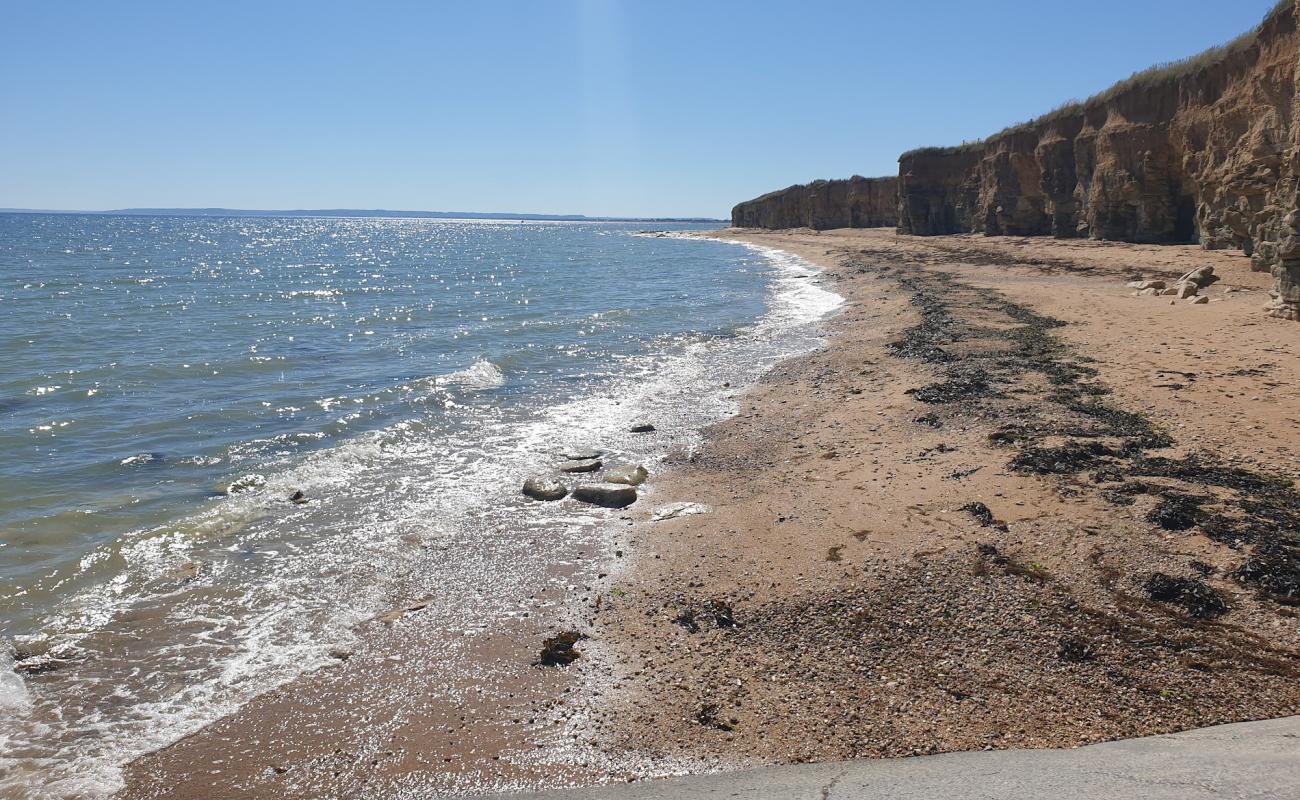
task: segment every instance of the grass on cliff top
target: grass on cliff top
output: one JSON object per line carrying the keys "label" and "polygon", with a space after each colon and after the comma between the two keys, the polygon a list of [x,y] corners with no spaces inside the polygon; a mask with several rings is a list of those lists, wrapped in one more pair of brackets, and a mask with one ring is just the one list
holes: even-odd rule
{"label": "grass on cliff top", "polygon": [[921,155],[959,155],[982,147],[986,142],[1081,113],[1086,109],[1106,103],[1129,91],[1146,88],[1177,79],[1212,67],[1225,61],[1252,46],[1266,24],[1279,14],[1291,11],[1297,0],[1279,0],[1260,24],[1229,42],[1184,59],[1154,65],[1136,73],[1084,101],[1072,100],[1035,119],[1010,126],[991,136],[953,146],[934,146],[917,148],[903,154],[899,159]]}

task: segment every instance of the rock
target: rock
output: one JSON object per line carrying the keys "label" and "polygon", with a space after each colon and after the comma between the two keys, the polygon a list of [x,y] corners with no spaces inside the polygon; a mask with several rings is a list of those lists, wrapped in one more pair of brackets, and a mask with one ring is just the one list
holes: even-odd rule
{"label": "rock", "polygon": [[639,465],[621,465],[606,470],[602,476],[604,481],[610,483],[623,484],[631,486],[639,486],[648,478],[649,473],[643,466]]}
{"label": "rock", "polygon": [[692,515],[710,513],[713,508],[704,504],[689,502],[675,502],[656,508],[652,514],[651,521],[656,522]]}
{"label": "rock", "polygon": [[1173,296],[1178,299],[1185,299],[1196,295],[1198,291],[1198,286],[1192,281],[1178,283],[1174,288],[1175,292]]}
{"label": "rock", "polygon": [[1219,277],[1214,274],[1214,269],[1212,265],[1206,265],[1197,269],[1190,271],[1179,278],[1178,283],[1190,283],[1194,284],[1199,288],[1204,288],[1209,286],[1218,281]]}
{"label": "rock", "polygon": [[637,500],[637,488],[628,485],[608,483],[581,484],[572,491],[573,499],[586,503],[609,508],[621,508],[629,506]]}
{"label": "rock", "polygon": [[300,490],[296,490],[288,499],[292,503],[301,505],[308,502],[304,492]]}
{"label": "rock", "polygon": [[1175,296],[1179,294],[1179,289],[1175,287],[1171,287],[1163,290],[1158,291],[1158,294],[1162,296]]}
{"label": "rock", "polygon": [[588,461],[600,458],[605,453],[597,449],[574,447],[562,451],[559,455],[564,458],[573,461]]}
{"label": "rock", "polygon": [[522,489],[523,494],[533,499],[541,501],[559,501],[568,495],[569,491],[568,487],[560,481],[544,476],[534,476],[525,480]]}
{"label": "rock", "polygon": [[1131,281],[1126,284],[1126,288],[1137,289],[1141,289],[1145,288],[1145,281],[1137,280],[1139,281]]}
{"label": "rock", "polygon": [[238,478],[231,482],[226,489],[226,493],[230,495],[234,495],[255,490],[262,487],[266,482],[265,477],[259,474],[250,474]]}
{"label": "rock", "polygon": [[588,473],[597,471],[602,468],[603,462],[597,458],[592,460],[578,461],[570,461],[560,464],[557,468],[562,472],[572,474]]}
{"label": "rock", "polygon": [[653,424],[646,422],[634,424],[630,429],[630,432],[635,433],[646,433],[653,432],[657,429]]}
{"label": "rock", "polygon": [[1144,289],[1149,289],[1163,290],[1167,288],[1166,282],[1162,280],[1152,280],[1150,281],[1145,281],[1139,282],[1139,285],[1135,288]]}
{"label": "rock", "polygon": [[1161,294],[1160,290],[1152,288],[1141,289],[1138,293],[1137,291],[1137,296],[1153,296]]}
{"label": "rock", "polygon": [[1197,296],[1191,300],[1191,304],[1208,304],[1211,300],[1206,296]]}

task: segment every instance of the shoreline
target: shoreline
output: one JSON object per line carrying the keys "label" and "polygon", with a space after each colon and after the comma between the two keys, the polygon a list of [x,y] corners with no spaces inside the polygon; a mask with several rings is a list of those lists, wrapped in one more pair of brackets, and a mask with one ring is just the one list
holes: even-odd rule
{"label": "shoreline", "polygon": [[[906,392],[937,383],[950,362],[899,358],[888,346],[925,317],[945,316],[963,328],[951,350],[989,364],[1007,340],[981,340],[983,329],[1009,331],[1035,315],[1060,316],[1065,327],[1039,326],[1053,366],[1107,388],[1118,410],[1140,409],[1184,446],[1192,424],[1199,444],[1247,468],[1297,475],[1300,426],[1278,426],[1275,407],[1300,400],[1300,377],[1282,356],[1300,343],[1285,324],[1253,318],[1263,280],[1239,257],[1184,248],[962,237],[917,241],[875,231],[762,233],[730,230],[706,235],[779,249],[817,264],[846,303],[824,327],[827,345],[815,353],[783,360],[738,400],[740,413],[706,429],[704,445],[653,478],[652,502],[633,506],[624,543],[631,569],[584,599],[581,615],[587,655],[563,672],[547,672],[533,701],[545,707],[577,749],[543,768],[547,786],[710,771],[755,765],[1005,747],[1057,747],[1296,712],[1298,668],[1294,610],[1231,578],[1251,544],[1231,547],[1192,531],[1169,532],[1145,521],[1165,492],[1191,493],[1163,478],[1133,478],[1163,486],[1113,503],[1084,474],[1021,474],[1006,467],[1025,442],[997,445],[987,438],[1012,420],[1039,431],[1065,423],[1046,371],[997,374],[997,393],[927,405]],[[464,774],[463,792],[529,788],[538,776],[506,772],[498,758],[520,731],[503,710],[471,707],[443,718],[448,736],[409,742],[430,758],[463,749],[468,725],[502,733],[475,739],[485,757]],[[213,728],[132,764],[126,797],[157,796],[186,770],[206,788],[199,765],[257,737],[224,737]],[[294,796],[303,772],[344,770],[354,791],[399,787],[393,768],[416,769],[411,761],[366,766],[335,754],[303,752],[298,762],[248,775],[242,793]],[[1243,292],[1214,293],[1212,306],[1170,308],[1158,298],[1132,298],[1125,279],[1177,274],[1208,261]],[[1141,577],[1159,571],[1193,580],[1191,561],[1211,568],[1197,579],[1225,598],[1230,610],[1221,620],[1191,620],[1185,608],[1141,597]],[[531,656],[537,628],[489,653],[501,664]],[[650,523],[649,511],[672,502],[704,503],[709,513]],[[1160,367],[1191,375],[1177,391],[1147,373]],[[983,502],[993,517],[986,528],[961,506]],[[1012,318],[987,318],[989,303],[1009,303]],[[1236,502],[1220,487],[1200,487],[1215,503]],[[315,699],[355,705],[366,693]],[[1223,393],[1242,404],[1219,412]],[[1050,432],[1041,445],[1062,446],[1063,439]],[[929,285],[936,269],[954,276]],[[1229,367],[1266,373],[1229,375]]]}

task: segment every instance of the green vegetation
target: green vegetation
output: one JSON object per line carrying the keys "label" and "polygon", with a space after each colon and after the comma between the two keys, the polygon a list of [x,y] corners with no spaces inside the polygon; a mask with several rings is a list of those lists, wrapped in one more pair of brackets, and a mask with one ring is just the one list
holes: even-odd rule
{"label": "green vegetation", "polygon": [[1136,73],[1084,101],[1072,100],[1035,119],[1010,126],[985,139],[964,142],[960,145],[944,147],[923,147],[906,152],[900,157],[958,155],[981,147],[988,141],[1028,130],[1034,127],[1079,114],[1090,108],[1104,104],[1130,91],[1149,88],[1212,68],[1229,60],[1253,46],[1265,26],[1278,15],[1293,10],[1297,0],[1280,0],[1259,25],[1229,42],[1184,59],[1158,64]]}

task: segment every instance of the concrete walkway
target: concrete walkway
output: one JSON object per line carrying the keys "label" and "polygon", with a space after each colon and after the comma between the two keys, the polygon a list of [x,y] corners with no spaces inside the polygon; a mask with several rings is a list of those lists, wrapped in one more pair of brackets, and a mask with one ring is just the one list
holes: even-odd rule
{"label": "concrete walkway", "polygon": [[1300,716],[1278,720],[1230,725],[1177,734],[1101,744],[1072,750],[973,752],[893,760],[876,760],[769,768],[725,774],[663,780],[628,785],[513,796],[515,800],[710,800],[733,797],[760,800],[912,800],[1194,800],[1198,798],[1268,800],[1300,800]]}

